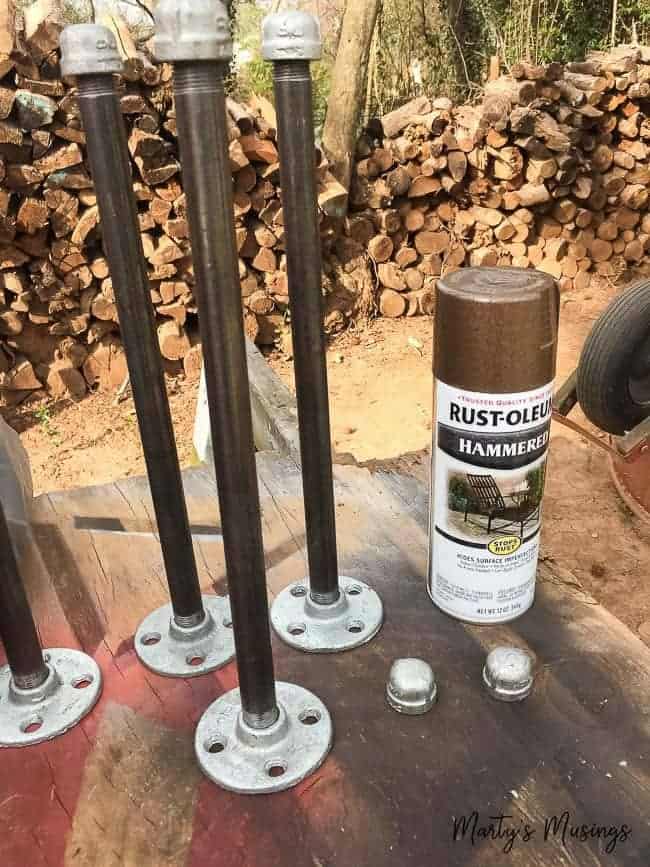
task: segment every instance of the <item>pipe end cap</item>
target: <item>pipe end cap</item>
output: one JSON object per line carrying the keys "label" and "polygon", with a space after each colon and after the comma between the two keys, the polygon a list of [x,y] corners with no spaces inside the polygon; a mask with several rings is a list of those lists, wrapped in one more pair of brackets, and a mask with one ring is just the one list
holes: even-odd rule
{"label": "pipe end cap", "polygon": [[154,49],[157,60],[171,63],[199,61],[229,62],[233,55],[232,38],[228,13],[222,0],[160,0],[155,11],[156,31]]}
{"label": "pipe end cap", "polygon": [[386,689],[386,696],[389,706],[400,713],[411,715],[422,715],[431,709],[437,698],[437,685],[433,671],[426,661],[415,658],[403,658],[395,661],[392,665]]}
{"label": "pipe end cap", "polygon": [[60,37],[61,59],[61,72],[63,77],[119,73],[123,72],[123,61],[118,49],[116,38],[110,29],[102,25],[91,23],[68,25],[62,32]]}
{"label": "pipe end cap", "polygon": [[526,651],[516,647],[502,646],[493,649],[488,655],[483,670],[483,681],[490,695],[499,700],[508,702],[521,701],[529,695],[533,686],[534,677],[532,656]]}
{"label": "pipe end cap", "polygon": [[276,61],[296,60],[307,61],[320,59],[322,52],[322,44],[319,19],[310,13],[296,10],[271,14],[264,19],[263,24],[262,52],[265,60]]}

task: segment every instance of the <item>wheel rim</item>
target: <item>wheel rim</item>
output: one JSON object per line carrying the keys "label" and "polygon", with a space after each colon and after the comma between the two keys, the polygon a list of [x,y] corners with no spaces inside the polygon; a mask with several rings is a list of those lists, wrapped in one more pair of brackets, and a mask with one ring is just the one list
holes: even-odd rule
{"label": "wheel rim", "polygon": [[641,407],[650,409],[650,335],[648,335],[635,353],[632,364],[632,371],[628,380],[628,389],[630,396],[635,403]]}

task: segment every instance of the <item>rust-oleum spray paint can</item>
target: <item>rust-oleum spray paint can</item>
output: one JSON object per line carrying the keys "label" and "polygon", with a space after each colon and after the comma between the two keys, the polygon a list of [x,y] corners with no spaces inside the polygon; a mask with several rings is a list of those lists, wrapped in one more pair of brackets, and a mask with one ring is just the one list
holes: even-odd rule
{"label": "rust-oleum spray paint can", "polygon": [[541,515],[552,410],[552,385],[555,374],[559,304],[558,289],[552,277],[534,270],[511,268],[467,268],[451,273],[438,282],[435,322],[434,397],[428,589],[434,603],[447,613],[464,621],[485,624],[504,622],[518,617],[532,605],[534,598]]}

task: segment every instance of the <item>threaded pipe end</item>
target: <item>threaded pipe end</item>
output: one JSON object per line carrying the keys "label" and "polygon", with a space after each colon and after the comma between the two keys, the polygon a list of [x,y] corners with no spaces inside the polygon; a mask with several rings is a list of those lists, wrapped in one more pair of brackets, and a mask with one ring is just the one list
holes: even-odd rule
{"label": "threaded pipe end", "polygon": [[22,690],[26,690],[35,689],[41,686],[47,679],[49,675],[49,670],[44,661],[42,667],[36,671],[27,675],[16,675],[12,674],[12,680],[16,687]]}
{"label": "threaded pipe end", "polygon": [[331,605],[336,603],[339,599],[341,594],[337,585],[333,590],[326,592],[318,592],[310,589],[310,598],[315,604],[322,605]]}
{"label": "threaded pipe end", "polygon": [[77,80],[78,94],[80,98],[94,98],[108,96],[114,96],[116,92],[115,87],[115,80],[112,73],[100,73],[88,75],[78,76]]}
{"label": "threaded pipe end", "polygon": [[300,82],[311,81],[310,64],[308,60],[293,60],[289,61],[274,61],[273,66],[274,81],[278,83],[285,82]]}
{"label": "threaded pipe end", "polygon": [[189,62],[181,62],[174,64],[174,90],[177,95],[190,95],[200,93],[211,93],[216,94],[224,90],[224,81],[225,65],[219,62],[209,61],[193,61]]}
{"label": "threaded pipe end", "polygon": [[183,629],[191,629],[197,627],[205,621],[206,615],[203,608],[198,612],[186,616],[173,614],[174,623],[180,628]]}
{"label": "threaded pipe end", "polygon": [[242,709],[242,718],[245,724],[251,728],[259,730],[268,728],[274,724],[279,717],[279,710],[276,705],[270,710],[262,714],[256,713],[250,713]]}

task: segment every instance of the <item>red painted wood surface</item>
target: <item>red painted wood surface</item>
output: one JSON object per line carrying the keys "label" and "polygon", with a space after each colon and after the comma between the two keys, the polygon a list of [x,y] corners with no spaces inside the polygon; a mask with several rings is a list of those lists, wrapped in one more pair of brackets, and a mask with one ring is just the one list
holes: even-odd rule
{"label": "red painted wood surface", "polygon": [[[222,791],[200,775],[192,752],[196,720],[217,696],[237,683],[234,663],[215,675],[188,680],[168,680],[146,671],[135,658],[131,637],[143,616],[167,598],[156,538],[78,529],[75,519],[117,517],[129,533],[150,528],[150,500],[143,480],[38,500],[34,516],[34,542],[21,559],[44,646],[76,646],[92,654],[105,674],[101,702],[82,724],[57,740],[31,748],[0,751],[0,867],[178,867],[439,867],[610,865],[647,867],[650,862],[650,650],[593,600],[542,565],[536,605],[522,619],[501,628],[467,627],[437,612],[426,595],[426,492],[406,479],[374,476],[356,467],[338,467],[336,495],[341,570],[373,583],[384,599],[387,621],[376,640],[350,653],[319,656],[298,653],[274,641],[277,677],[304,685],[321,696],[334,716],[335,748],[319,771],[293,790],[268,797],[240,796]],[[306,572],[300,481],[295,465],[275,457],[259,456],[269,594]],[[533,696],[518,706],[500,704],[487,697],[479,678],[486,651],[505,640],[527,647],[537,656],[539,671]],[[384,699],[385,678],[395,657],[417,655],[433,664],[441,690],[438,705],[427,716],[407,718],[390,711]],[[477,809],[483,819],[505,811],[515,826],[528,821],[538,830],[534,839],[506,855],[499,839],[453,840],[453,819]],[[543,819],[568,809],[574,821],[631,825],[633,835],[609,854],[598,839],[580,843],[543,838]],[[190,516],[196,524],[218,525],[214,486],[207,473],[194,471],[186,475]],[[202,586],[223,591],[225,572],[220,543],[195,540]]]}

